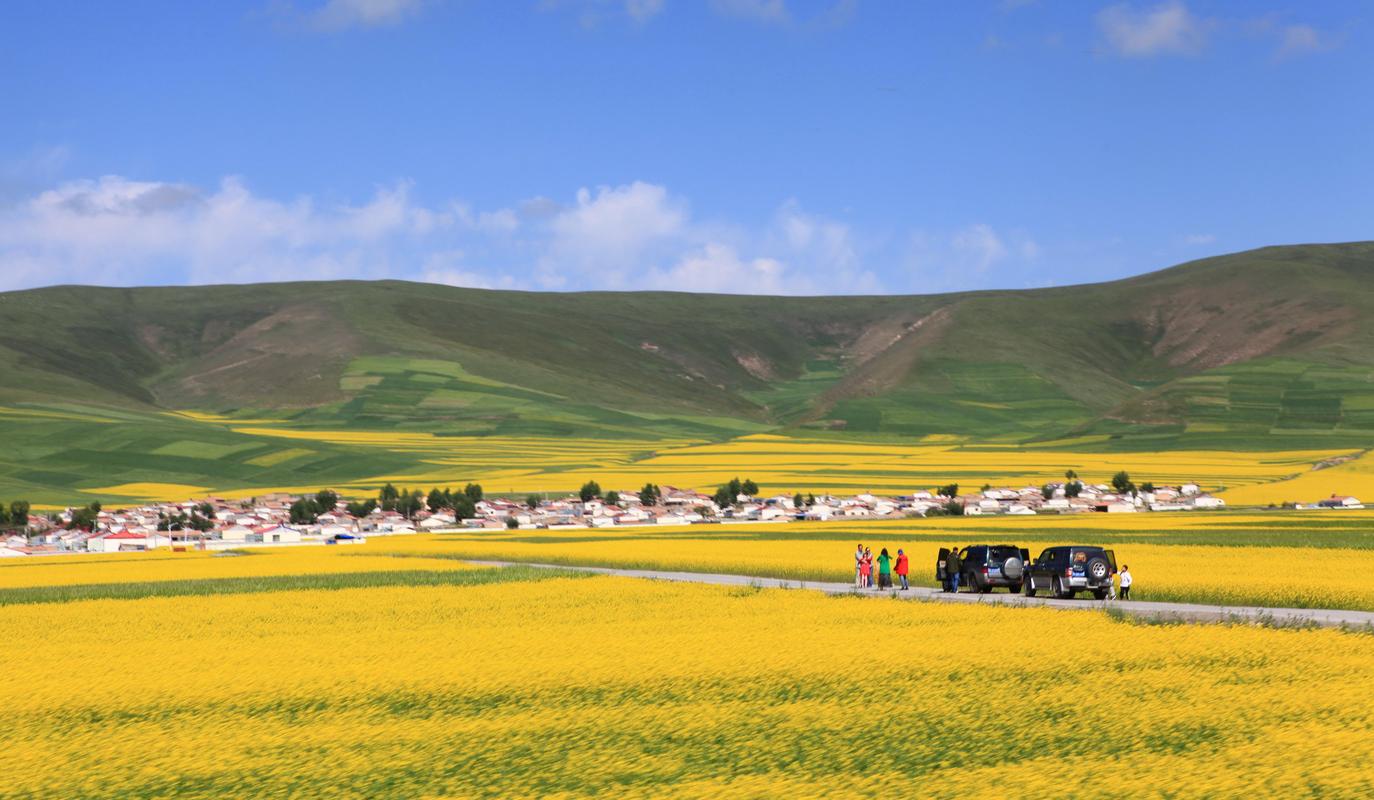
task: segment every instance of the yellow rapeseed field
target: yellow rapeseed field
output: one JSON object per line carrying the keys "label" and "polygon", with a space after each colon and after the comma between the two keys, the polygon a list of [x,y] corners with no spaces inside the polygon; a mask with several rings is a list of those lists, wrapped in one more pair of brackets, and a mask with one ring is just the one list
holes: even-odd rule
{"label": "yellow rapeseed field", "polygon": [[[755,575],[793,580],[852,581],[852,551],[858,542],[873,548],[904,549],[910,557],[913,583],[935,585],[934,568],[939,547],[1005,543],[1027,547],[1033,555],[1054,544],[1098,544],[1113,548],[1119,563],[1131,566],[1137,599],[1287,607],[1374,609],[1374,550],[1354,539],[1351,546],[1309,546],[1299,528],[1290,535],[1282,529],[1264,529],[1281,521],[1296,524],[1334,519],[1374,522],[1374,514],[1332,517],[1333,511],[1301,515],[1225,514],[1129,515],[1107,519],[1100,515],[908,520],[896,522],[697,526],[558,531],[483,531],[376,540],[367,548],[421,555]],[[1271,543],[1256,547],[1257,532],[1268,533]]]}
{"label": "yellow rapeseed field", "polygon": [[[1292,499],[1314,500],[1334,492],[1355,493],[1370,481],[1354,468],[1311,471],[1314,465],[1344,453],[1339,450],[1110,452],[1092,450],[1103,443],[1100,436],[1055,443],[1082,448],[1079,452],[1007,445],[979,445],[948,437],[928,437],[908,443],[884,443],[755,433],[716,443],[684,439],[596,439],[576,437],[499,436],[441,436],[425,431],[297,429],[280,420],[236,420],[205,413],[178,412],[181,416],[243,435],[279,442],[283,448],[250,461],[264,468],[309,454],[308,442],[321,442],[414,456],[416,468],[396,473],[363,475],[332,487],[353,495],[369,494],[385,483],[427,487],[479,482],[492,493],[567,492],[592,479],[607,488],[635,489],[647,482],[709,490],[735,476],[752,478],[767,492],[904,493],[954,482],[971,489],[985,484],[1023,486],[1061,479],[1070,468],[1090,482],[1104,482],[1123,468],[1140,482],[1171,484],[1196,481],[1209,491],[1224,491],[1230,503],[1266,503]],[[82,489],[91,494],[147,500],[175,500],[212,493],[235,498],[276,491],[300,493],[322,487],[306,485],[188,486],[147,482]]]}
{"label": "yellow rapeseed field", "polygon": [[1090,613],[828,598],[804,591],[751,591],[605,577],[463,587],[404,587],[91,601],[0,607],[0,740],[8,743],[0,776],[0,798],[285,797],[807,797],[811,796],[1206,797],[1368,796],[1374,792],[1374,707],[1360,700],[1374,690],[1374,637],[1325,630],[1133,625]]}

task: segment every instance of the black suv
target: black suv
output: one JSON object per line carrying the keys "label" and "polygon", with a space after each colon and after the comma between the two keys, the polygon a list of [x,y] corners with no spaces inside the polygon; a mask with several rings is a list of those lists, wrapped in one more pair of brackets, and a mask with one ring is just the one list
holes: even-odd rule
{"label": "black suv", "polygon": [[[1003,544],[999,545],[973,545],[961,549],[960,585],[974,592],[989,593],[996,587],[1004,587],[1015,593],[1022,591],[1023,567],[1029,560],[1029,550]],[[948,549],[940,548],[936,572],[937,577],[943,585],[945,579],[946,561],[949,553]]]}
{"label": "black suv", "polygon": [[1102,600],[1107,598],[1112,588],[1112,577],[1117,570],[1114,552],[1095,546],[1059,546],[1045,549],[1035,561],[1028,565],[1024,584],[1025,596],[1034,596],[1038,590],[1049,590],[1058,598],[1072,598],[1080,591],[1091,591],[1096,599]]}

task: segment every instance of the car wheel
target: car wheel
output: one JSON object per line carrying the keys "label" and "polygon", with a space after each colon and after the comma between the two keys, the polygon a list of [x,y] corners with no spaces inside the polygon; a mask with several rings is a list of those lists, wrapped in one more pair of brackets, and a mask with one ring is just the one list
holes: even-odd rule
{"label": "car wheel", "polygon": [[1037,591],[1034,585],[1034,580],[1028,577],[1027,578],[1023,585],[1023,592],[1026,597],[1035,597]]}
{"label": "car wheel", "polygon": [[1007,587],[1010,594],[1015,594],[1021,593],[1022,589],[1022,584],[1012,584]]}
{"label": "car wheel", "polygon": [[1096,582],[1104,581],[1110,577],[1110,566],[1106,559],[1099,556],[1091,559],[1086,566],[1086,571],[1091,581]]}
{"label": "car wheel", "polygon": [[1054,584],[1054,593],[1057,598],[1062,599],[1072,599],[1073,595],[1073,592],[1065,589],[1062,578],[1056,577]]}
{"label": "car wheel", "polygon": [[1108,591],[1105,589],[1094,589],[1093,592],[1094,597],[1099,601],[1106,600],[1108,596]]}

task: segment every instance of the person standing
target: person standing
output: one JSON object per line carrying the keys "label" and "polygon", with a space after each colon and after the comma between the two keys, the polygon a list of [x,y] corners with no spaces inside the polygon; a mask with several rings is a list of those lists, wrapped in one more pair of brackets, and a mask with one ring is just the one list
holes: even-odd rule
{"label": "person standing", "polygon": [[1133,581],[1128,565],[1123,565],[1119,577],[1120,583],[1119,600],[1128,600],[1131,586]]}
{"label": "person standing", "polygon": [[895,570],[901,585],[899,590],[909,590],[909,585],[908,580],[909,564],[908,559],[903,550],[899,548],[896,559],[895,566]]}
{"label": "person standing", "polygon": [[880,589],[891,588],[892,583],[891,578],[892,559],[886,548],[882,548],[881,552],[877,559],[878,569],[878,586]]}
{"label": "person standing", "polygon": [[856,588],[862,588],[862,574],[861,569],[864,551],[863,545],[859,544],[854,555],[855,567],[855,584]]}
{"label": "person standing", "polygon": [[860,588],[869,588],[872,584],[872,557],[870,549],[866,548],[860,562],[861,575],[860,582]]}
{"label": "person standing", "polygon": [[946,561],[946,573],[948,577],[950,587],[949,592],[957,594],[959,590],[960,576],[960,571],[962,565],[958,547],[953,547]]}

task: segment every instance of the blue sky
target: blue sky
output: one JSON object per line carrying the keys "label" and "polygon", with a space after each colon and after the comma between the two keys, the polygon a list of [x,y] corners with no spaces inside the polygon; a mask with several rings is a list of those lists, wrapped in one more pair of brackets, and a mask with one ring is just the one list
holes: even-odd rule
{"label": "blue sky", "polygon": [[0,8],[0,290],[68,282],[131,285],[349,277],[413,279],[483,287],[537,289],[668,289],[762,293],[898,293],[1053,285],[1121,277],[1212,254],[1280,243],[1368,239],[1374,215],[1374,3],[991,0],[985,3],[769,0],[251,0],[241,3],[130,2],[113,4],[14,1]]}

